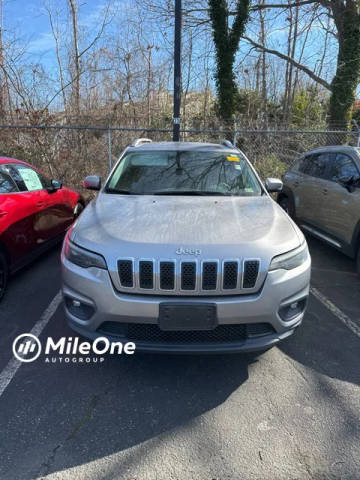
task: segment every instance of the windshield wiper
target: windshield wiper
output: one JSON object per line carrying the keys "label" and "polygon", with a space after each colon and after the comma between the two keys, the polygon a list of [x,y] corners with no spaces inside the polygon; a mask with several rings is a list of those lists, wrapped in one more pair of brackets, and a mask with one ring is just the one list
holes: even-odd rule
{"label": "windshield wiper", "polygon": [[119,194],[128,194],[130,195],[135,193],[128,190],[124,190],[111,188],[106,188],[105,191],[106,193]]}
{"label": "windshield wiper", "polygon": [[170,190],[150,192],[143,193],[139,193],[128,190],[117,189],[111,188],[106,188],[105,191],[107,193],[116,194],[139,195],[175,195],[182,196],[180,195],[195,196],[227,196],[232,194],[227,194],[222,192],[212,191],[183,190]]}
{"label": "windshield wiper", "polygon": [[211,195],[220,196],[228,196],[228,194],[222,192],[212,191],[208,191],[186,190],[168,190],[166,191],[156,191],[151,194],[154,195],[177,195],[182,196],[180,195],[197,196],[213,196]]}

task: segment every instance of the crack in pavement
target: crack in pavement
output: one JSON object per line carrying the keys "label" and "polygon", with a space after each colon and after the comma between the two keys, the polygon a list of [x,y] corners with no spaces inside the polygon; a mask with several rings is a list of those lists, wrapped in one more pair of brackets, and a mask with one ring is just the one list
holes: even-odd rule
{"label": "crack in pavement", "polygon": [[69,435],[65,437],[64,441],[53,448],[50,454],[47,459],[40,466],[36,476],[37,480],[45,480],[45,477],[50,473],[52,465],[55,461],[57,453],[62,449],[63,449],[67,442],[73,439],[79,431],[91,418],[91,416],[94,411],[99,403],[101,396],[104,397],[108,395],[113,388],[110,388],[104,392],[103,395],[93,395],[90,401],[90,403],[84,415],[75,426]]}
{"label": "crack in pavement", "polygon": [[87,410],[85,414],[82,418],[74,428],[72,432],[66,437],[66,440],[70,440],[74,438],[79,430],[84,425],[90,420],[92,412],[93,412],[96,407],[98,403],[99,397],[95,395],[94,395]]}
{"label": "crack in pavement", "polygon": [[58,450],[62,448],[63,444],[58,444],[57,446],[53,448],[47,460],[42,463],[36,476],[40,480],[44,480],[45,476],[50,472],[51,466],[53,463],[55,459]]}

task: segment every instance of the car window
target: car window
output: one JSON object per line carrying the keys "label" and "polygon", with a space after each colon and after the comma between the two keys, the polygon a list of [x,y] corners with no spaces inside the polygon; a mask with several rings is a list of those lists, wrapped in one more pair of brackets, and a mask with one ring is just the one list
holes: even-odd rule
{"label": "car window", "polygon": [[52,188],[51,180],[43,175],[39,173],[38,174],[38,175],[40,179],[44,189],[47,189]]}
{"label": "car window", "polygon": [[290,169],[290,171],[297,172],[299,171],[300,165],[303,159],[304,158],[299,158],[301,159],[296,160],[293,165]]}
{"label": "car window", "polygon": [[157,194],[210,194],[214,194],[230,196],[260,196],[263,192],[262,187],[244,156],[239,152],[197,151],[163,151],[131,152],[127,153],[114,172],[105,189],[109,193]]}
{"label": "car window", "polygon": [[312,155],[309,155],[299,160],[298,164],[297,169],[300,173],[308,174],[309,171],[311,166],[311,161]]}
{"label": "car window", "polygon": [[354,177],[354,179],[358,179],[360,176],[359,171],[352,158],[348,155],[342,153],[338,153],[333,159],[331,163],[329,176],[332,181],[337,181],[342,178],[349,178]]}
{"label": "car window", "polygon": [[311,160],[311,164],[309,168],[308,174],[314,177],[325,179],[328,179],[328,169],[330,158],[332,154],[328,153],[323,153],[319,154],[316,154],[312,155]]}
{"label": "car window", "polygon": [[13,164],[11,165],[7,165],[6,169],[12,178],[15,182],[18,188],[21,192],[42,190],[44,188],[39,175],[36,171],[24,165],[17,165]]}
{"label": "car window", "polygon": [[0,194],[17,192],[18,190],[15,183],[12,179],[10,175],[4,170],[0,168]]}

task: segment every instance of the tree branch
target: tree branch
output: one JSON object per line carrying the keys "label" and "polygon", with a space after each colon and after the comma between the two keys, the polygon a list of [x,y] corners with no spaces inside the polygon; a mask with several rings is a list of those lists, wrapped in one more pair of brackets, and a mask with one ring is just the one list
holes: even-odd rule
{"label": "tree branch", "polygon": [[105,12],[104,17],[100,30],[88,46],[82,50],[79,54],[79,58],[83,56],[89,49],[91,49],[94,44],[99,40],[103,33],[106,27],[110,22],[107,22],[107,18],[109,10],[109,4],[108,4]]}
{"label": "tree branch", "polygon": [[328,90],[331,90],[331,86],[327,81],[320,77],[315,74],[312,70],[305,66],[299,63],[295,60],[289,56],[282,53],[276,50],[270,49],[261,45],[250,38],[245,36],[241,37],[250,43],[255,47],[267,53],[277,56],[282,59],[290,63],[295,67],[307,74],[312,80],[321,85]]}
{"label": "tree branch", "polygon": [[[79,77],[87,71],[83,70],[79,72],[78,76],[76,76],[68,82],[63,87],[56,91],[56,92],[47,103],[43,108],[44,110],[49,108],[51,104],[56,98],[58,95],[62,93],[63,89],[65,89],[71,85],[78,80]],[[105,71],[109,71],[111,69],[92,69],[94,70],[89,70],[93,73]]]}
{"label": "tree branch", "polygon": [[[286,9],[296,7],[300,7],[306,5],[312,4],[319,3],[319,0],[299,0],[292,3],[283,3],[265,4],[261,4],[250,7],[250,11],[256,11],[265,9],[270,8],[281,8]],[[199,13],[205,13],[210,10],[207,8],[195,8],[191,9],[187,9],[183,12],[186,14]],[[229,15],[234,16],[238,13],[236,10],[231,12],[230,10]]]}
{"label": "tree branch", "polygon": [[[300,1],[295,1],[294,3],[282,4],[284,3],[266,4],[267,3],[257,5],[252,7],[251,9],[252,11],[256,11],[265,9],[270,8],[281,8],[286,9],[296,7],[300,7],[306,5],[313,4],[319,2],[316,0],[304,0]],[[232,12],[232,14],[236,14],[236,12]]]}

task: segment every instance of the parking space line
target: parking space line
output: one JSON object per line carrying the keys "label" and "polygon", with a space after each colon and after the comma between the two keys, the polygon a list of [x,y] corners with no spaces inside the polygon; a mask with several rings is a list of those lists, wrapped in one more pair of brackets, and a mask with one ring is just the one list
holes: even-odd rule
{"label": "parking space line", "polygon": [[360,327],[354,322],[343,312],[335,305],[324,295],[318,290],[314,287],[310,287],[310,292],[334,315],[347,327],[360,338]]}
{"label": "parking space line", "polygon": [[[30,332],[26,332],[38,337],[42,332],[56,311],[62,300],[61,290],[59,291],[53,299],[49,305],[43,313]],[[22,364],[22,362],[18,360],[13,356],[0,374],[0,398],[11,381]]]}

